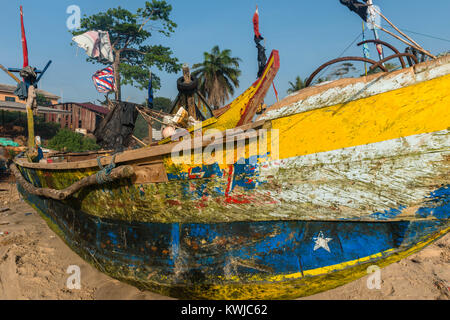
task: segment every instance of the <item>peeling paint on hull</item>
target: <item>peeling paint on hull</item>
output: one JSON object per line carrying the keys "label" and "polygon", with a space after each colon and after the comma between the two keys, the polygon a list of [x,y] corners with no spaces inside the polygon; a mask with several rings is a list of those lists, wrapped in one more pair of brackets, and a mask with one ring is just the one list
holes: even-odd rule
{"label": "peeling paint on hull", "polygon": [[[72,208],[67,208],[56,201],[23,194],[25,199],[35,207],[47,221],[75,251],[102,271],[120,280],[129,282],[142,288],[179,298],[204,299],[271,299],[292,298],[311,294],[340,285],[365,274],[367,267],[374,264],[380,267],[399,260],[423,247],[447,232],[450,226],[448,220],[425,220],[386,222],[316,221],[283,221],[245,222],[210,224],[170,224],[127,222],[95,217]],[[321,233],[330,239],[327,251],[322,247],[315,249],[316,239]]]}

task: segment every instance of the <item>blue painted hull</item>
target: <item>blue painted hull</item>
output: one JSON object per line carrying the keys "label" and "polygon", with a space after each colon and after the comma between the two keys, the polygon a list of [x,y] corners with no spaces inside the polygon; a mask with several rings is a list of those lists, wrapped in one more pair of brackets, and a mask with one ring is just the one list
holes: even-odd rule
{"label": "blue painted hull", "polygon": [[[448,211],[444,219],[429,219],[406,221],[278,221],[187,224],[135,222],[99,218],[85,213],[62,202],[26,194],[19,185],[19,190],[27,201],[38,210],[74,250],[101,270],[118,279],[130,282],[140,287],[183,298],[280,298],[257,290],[250,296],[240,293],[243,286],[261,286],[322,277],[336,274],[347,272],[337,285],[349,280],[348,270],[360,266],[376,264],[394,255],[411,249],[419,243],[443,233],[449,228]],[[225,293],[218,291],[217,286],[229,287]],[[294,292],[286,292],[285,297],[299,296]]]}

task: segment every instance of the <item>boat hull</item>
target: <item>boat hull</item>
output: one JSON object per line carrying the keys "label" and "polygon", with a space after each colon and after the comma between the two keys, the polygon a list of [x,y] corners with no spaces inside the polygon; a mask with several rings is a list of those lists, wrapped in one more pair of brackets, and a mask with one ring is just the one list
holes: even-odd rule
{"label": "boat hull", "polygon": [[19,185],[19,190],[25,199],[42,215],[49,225],[76,252],[103,272],[113,277],[145,289],[178,298],[193,299],[288,299],[309,295],[339,286],[368,274],[369,267],[374,266],[381,268],[414,253],[446,233],[450,227],[449,219],[381,222],[357,221],[277,221],[214,223],[162,223],[136,222],[101,218],[87,214],[82,211],[58,201],[27,194]]}

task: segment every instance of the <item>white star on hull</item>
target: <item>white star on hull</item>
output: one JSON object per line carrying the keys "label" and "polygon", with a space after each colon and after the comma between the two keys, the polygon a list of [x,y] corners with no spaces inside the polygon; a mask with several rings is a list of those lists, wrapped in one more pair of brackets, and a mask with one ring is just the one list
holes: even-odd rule
{"label": "white star on hull", "polygon": [[315,251],[320,248],[322,248],[329,252],[331,252],[329,246],[328,247],[328,242],[332,240],[332,238],[325,238],[322,231],[320,231],[318,236],[313,238],[313,239],[315,242],[314,251]]}

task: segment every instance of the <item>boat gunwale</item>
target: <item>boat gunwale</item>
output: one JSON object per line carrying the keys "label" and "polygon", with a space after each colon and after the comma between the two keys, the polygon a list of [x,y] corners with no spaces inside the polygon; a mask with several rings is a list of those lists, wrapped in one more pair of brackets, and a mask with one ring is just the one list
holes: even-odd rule
{"label": "boat gunwale", "polygon": [[[155,158],[170,154],[177,145],[187,142],[183,141],[178,141],[167,144],[151,146],[134,150],[127,150],[121,153],[116,153],[115,163],[118,164],[131,163],[139,161],[143,159],[151,158]],[[19,166],[32,169],[53,170],[66,170],[81,169],[98,168],[98,158],[69,162],[39,163],[31,163],[25,158],[15,158],[14,163]],[[271,121],[261,120],[221,132],[223,137],[229,131],[233,131],[237,134],[234,137],[236,141],[245,140],[250,138],[249,133],[244,132],[247,130],[261,128],[265,123]],[[214,144],[217,134],[211,134],[202,137],[202,147]],[[103,166],[110,164],[113,157],[113,151],[111,151],[111,155],[101,156],[102,152],[100,150],[99,155],[99,160]],[[198,146],[194,144],[195,139],[191,139],[192,144],[191,149],[197,148]]]}
{"label": "boat gunwale", "polygon": [[426,61],[415,65],[414,66],[388,72],[382,72],[366,76],[355,78],[344,78],[317,85],[304,88],[289,95],[267,108],[264,113],[260,115],[257,119],[258,120],[266,117],[268,113],[290,105],[296,102],[305,100],[314,96],[319,95],[331,89],[341,88],[359,83],[369,83],[381,78],[394,77],[403,74],[418,74],[429,70],[430,69],[441,66],[441,65],[450,64],[450,54],[448,54],[433,60]]}

